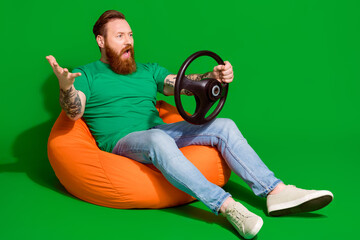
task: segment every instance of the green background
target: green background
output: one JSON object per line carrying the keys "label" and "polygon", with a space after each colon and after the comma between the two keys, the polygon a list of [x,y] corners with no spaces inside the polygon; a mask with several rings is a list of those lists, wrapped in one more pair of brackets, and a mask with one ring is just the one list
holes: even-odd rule
{"label": "green background", "polygon": [[[358,185],[359,181],[360,125],[360,85],[359,81],[360,5],[356,0],[251,1],[247,0],[209,1],[186,0],[182,1],[65,1],[3,1],[0,10],[1,38],[1,90],[0,213],[0,239],[224,239],[238,239],[237,235],[225,218],[215,216],[199,202],[175,208],[156,210],[123,210],[101,207],[81,201],[67,194],[56,178],[47,160],[46,143],[51,128],[60,111],[57,80],[44,56],[51,54],[56,57],[60,65],[71,69],[99,59],[100,55],[92,32],[93,24],[105,10],[115,9],[125,13],[134,33],[136,58],[140,62],[156,62],[176,73],[184,59],[197,50],[212,50],[233,64],[235,80],[230,86],[228,99],[220,115],[234,120],[250,144],[270,168],[285,182],[299,187],[331,190],[336,198],[329,206],[317,212],[278,218],[268,217],[265,213],[265,200],[255,197],[247,186],[234,174],[225,188],[247,207],[265,220],[257,239],[342,239],[352,236],[356,238],[359,194]],[[194,71],[210,71],[214,64],[211,59],[201,58],[193,66]],[[174,104],[172,97],[159,97]]]}

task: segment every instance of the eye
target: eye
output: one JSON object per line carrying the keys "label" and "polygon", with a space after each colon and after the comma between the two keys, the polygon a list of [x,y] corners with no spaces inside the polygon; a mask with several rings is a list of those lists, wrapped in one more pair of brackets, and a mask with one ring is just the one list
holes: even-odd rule
{"label": "eye", "polygon": [[117,37],[120,38],[122,37],[122,34],[118,34]]}
{"label": "eye", "polygon": [[129,37],[133,37],[133,34],[131,33],[130,32]]}

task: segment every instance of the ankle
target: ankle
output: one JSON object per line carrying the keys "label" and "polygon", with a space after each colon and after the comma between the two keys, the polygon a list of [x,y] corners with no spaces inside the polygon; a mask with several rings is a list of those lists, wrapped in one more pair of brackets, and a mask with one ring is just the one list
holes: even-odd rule
{"label": "ankle", "polygon": [[228,197],[223,203],[221,207],[220,208],[220,213],[224,214],[225,213],[227,208],[229,205],[230,204],[235,202],[233,198],[232,197]]}
{"label": "ankle", "polygon": [[281,182],[267,195],[273,195],[278,193],[282,191],[286,186],[283,182]]}

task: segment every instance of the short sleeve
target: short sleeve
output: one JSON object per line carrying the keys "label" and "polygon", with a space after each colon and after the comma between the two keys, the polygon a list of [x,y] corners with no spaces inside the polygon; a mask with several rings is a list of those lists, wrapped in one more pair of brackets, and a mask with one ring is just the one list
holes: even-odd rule
{"label": "short sleeve", "polygon": [[80,91],[84,93],[86,97],[86,101],[88,101],[88,98],[89,100],[91,96],[90,85],[90,80],[85,71],[81,68],[76,68],[71,72],[76,73],[81,73],[81,76],[76,77],[75,80],[74,85],[75,89]]}
{"label": "short sleeve", "polygon": [[172,74],[170,71],[165,68],[160,66],[156,63],[152,63],[151,66],[151,68],[153,72],[153,76],[155,81],[156,81],[157,87],[157,91],[161,93],[163,93],[164,85],[165,78],[169,75]]}

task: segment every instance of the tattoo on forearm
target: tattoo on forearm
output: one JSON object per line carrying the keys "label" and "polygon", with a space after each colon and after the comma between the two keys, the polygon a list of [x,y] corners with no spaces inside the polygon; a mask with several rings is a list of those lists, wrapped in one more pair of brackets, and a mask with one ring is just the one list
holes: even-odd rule
{"label": "tattoo on forearm", "polygon": [[172,87],[172,88],[175,87],[175,83],[176,77],[171,77],[173,78],[169,77],[171,78],[166,78],[165,81],[165,86]]}
{"label": "tattoo on forearm", "polygon": [[60,88],[60,96],[59,101],[60,99],[60,104],[62,108],[67,114],[73,118],[77,116],[77,115],[81,113],[81,107],[82,107],[80,98],[78,92],[72,86],[70,89],[66,90],[64,90]]}
{"label": "tattoo on forearm", "polygon": [[208,72],[204,74],[190,74],[185,76],[191,80],[196,81],[200,81],[205,78],[214,78],[213,72]]}

